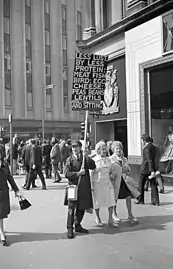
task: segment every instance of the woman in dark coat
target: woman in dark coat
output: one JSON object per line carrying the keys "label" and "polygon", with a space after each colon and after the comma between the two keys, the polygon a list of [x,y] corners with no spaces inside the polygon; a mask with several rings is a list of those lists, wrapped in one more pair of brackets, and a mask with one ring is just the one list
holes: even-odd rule
{"label": "woman in dark coat", "polygon": [[78,194],[77,201],[67,201],[67,196],[65,200],[65,205],[68,205],[67,229],[68,230],[67,235],[68,238],[73,238],[74,236],[73,231],[74,219],[75,221],[75,231],[81,233],[88,233],[88,230],[84,229],[81,225],[81,222],[83,218],[86,209],[87,210],[93,208],[93,204],[92,197],[90,177],[89,173],[89,169],[95,169],[95,163],[92,159],[87,156],[85,156],[84,168],[82,168],[83,159],[83,155],[81,149],[82,145],[80,141],[73,141],[72,144],[72,155],[68,158],[66,162],[65,173],[65,177],[68,179],[69,185],[78,185]]}
{"label": "woman in dark coat", "polygon": [[9,189],[7,181],[8,182],[9,182],[11,186],[15,193],[15,195],[19,197],[20,196],[18,187],[17,186],[11,174],[8,166],[4,161],[4,145],[0,145],[0,237],[1,243],[2,245],[6,245],[6,239],[3,224],[3,219],[8,217],[8,216],[10,212],[10,208]]}

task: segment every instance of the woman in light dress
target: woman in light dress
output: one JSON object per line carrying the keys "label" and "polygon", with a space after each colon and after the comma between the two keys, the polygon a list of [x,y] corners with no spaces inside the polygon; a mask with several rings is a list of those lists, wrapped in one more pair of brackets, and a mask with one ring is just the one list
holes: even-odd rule
{"label": "woman in light dress", "polygon": [[101,141],[96,144],[95,150],[97,155],[92,159],[95,161],[96,167],[91,173],[91,177],[93,193],[93,199],[94,207],[96,215],[96,222],[97,226],[103,226],[103,224],[100,217],[100,208],[103,207],[107,207],[108,209],[109,216],[108,221],[108,225],[114,227],[118,227],[118,224],[115,224],[112,217],[113,215],[113,209],[115,205],[115,199],[114,192],[113,183],[110,178],[110,171],[111,163],[110,159],[106,156],[107,152],[107,147],[105,143],[106,142]]}
{"label": "woman in light dress", "polygon": [[170,125],[169,128],[169,133],[166,137],[164,144],[165,149],[164,153],[161,158],[160,161],[161,162],[167,162],[167,166],[165,170],[166,173],[168,173],[169,165],[171,169],[171,172],[169,173],[173,174],[173,126]]}
{"label": "woman in light dress", "polygon": [[[130,167],[128,164],[127,160],[124,156],[123,151],[123,146],[121,142],[119,141],[114,141],[113,145],[112,146],[113,154],[110,158],[111,162],[115,165],[113,167],[114,171],[112,171],[112,177],[114,184],[114,195],[116,204],[117,204],[118,199],[126,199],[126,204],[128,213],[128,217],[129,221],[134,222],[138,222],[137,218],[135,218],[132,212],[132,208],[131,199],[132,197],[137,198],[140,194],[137,189],[137,185],[131,177],[129,176],[130,172]],[[114,214],[113,219],[115,223],[119,221],[121,221],[120,220],[117,215],[116,209],[116,205],[114,207]]]}

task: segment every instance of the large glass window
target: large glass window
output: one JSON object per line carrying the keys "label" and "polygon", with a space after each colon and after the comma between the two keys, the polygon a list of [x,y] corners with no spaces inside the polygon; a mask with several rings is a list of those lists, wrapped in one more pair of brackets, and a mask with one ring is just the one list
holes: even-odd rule
{"label": "large glass window", "polygon": [[5,88],[5,106],[11,106],[11,90]]}
{"label": "large glass window", "polygon": [[31,24],[31,8],[27,6],[25,8],[25,21],[27,24]]}
{"label": "large glass window", "polygon": [[10,55],[5,55],[4,58],[4,70],[7,71],[11,70],[11,62]]}
{"label": "large glass window", "polygon": [[45,30],[45,45],[48,45],[49,47],[50,43],[50,31]]}
{"label": "large glass window", "polygon": [[10,53],[10,35],[8,34],[4,34],[4,52],[6,53]]}
{"label": "large glass window", "polygon": [[10,70],[6,70],[5,73],[5,88],[7,89],[11,89],[11,71]]}
{"label": "large glass window", "polygon": [[77,11],[77,40],[82,40],[82,19],[81,12]]}
{"label": "large glass window", "polygon": [[32,109],[33,105],[33,97],[32,92],[29,92],[28,90],[27,95],[27,107]]}
{"label": "large glass window", "polygon": [[11,18],[10,17],[10,0],[4,0],[3,2],[4,16],[5,17]]}
{"label": "large glass window", "polygon": [[45,61],[46,63],[50,63],[51,59],[50,54],[50,46],[45,46]]}
{"label": "large glass window", "polygon": [[31,40],[31,25],[30,25],[26,23],[25,26],[25,33],[26,39]]}
{"label": "large glass window", "polygon": [[51,93],[48,93],[47,91],[46,96],[46,109],[50,110],[52,106],[51,102],[52,103]]}
{"label": "large glass window", "polygon": [[4,17],[4,33],[6,34],[10,34],[10,19],[6,17]]}
{"label": "large glass window", "polygon": [[46,14],[50,14],[50,1],[49,0],[45,0],[45,12]]}
{"label": "large glass window", "polygon": [[26,40],[26,56],[27,58],[31,58],[32,56],[31,45],[31,41],[27,39]]}
{"label": "large glass window", "polygon": [[173,50],[173,11],[171,11],[171,12],[163,16],[163,38],[162,36],[163,40],[163,53],[165,53],[169,52]]}

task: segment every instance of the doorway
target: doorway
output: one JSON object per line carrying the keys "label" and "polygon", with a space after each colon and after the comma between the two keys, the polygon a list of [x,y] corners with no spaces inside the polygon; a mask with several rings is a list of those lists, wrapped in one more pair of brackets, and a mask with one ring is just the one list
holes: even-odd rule
{"label": "doorway", "polygon": [[118,121],[115,121],[114,124],[114,140],[116,140],[121,141],[123,145],[124,155],[126,157],[128,156],[127,137],[127,121],[125,120],[120,121],[122,120]]}

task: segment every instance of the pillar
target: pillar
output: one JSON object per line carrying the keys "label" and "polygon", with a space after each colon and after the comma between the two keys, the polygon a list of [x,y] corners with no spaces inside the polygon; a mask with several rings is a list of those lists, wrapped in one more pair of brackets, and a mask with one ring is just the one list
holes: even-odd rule
{"label": "pillar", "polygon": [[94,0],[84,0],[83,10],[83,14],[85,14],[84,21],[84,29],[83,38],[84,40],[89,38],[95,34],[96,33],[95,28],[95,11],[94,13],[95,7]]}

